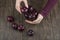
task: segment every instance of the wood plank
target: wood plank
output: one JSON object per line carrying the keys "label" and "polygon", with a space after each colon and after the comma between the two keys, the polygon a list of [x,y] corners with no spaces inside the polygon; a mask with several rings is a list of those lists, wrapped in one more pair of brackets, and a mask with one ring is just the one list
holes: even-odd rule
{"label": "wood plank", "polygon": [[[25,22],[24,20],[24,16],[19,14],[19,12],[16,11],[16,9],[15,9],[15,0],[0,0],[0,40],[60,40],[60,0],[58,0],[58,2],[55,6],[51,11],[48,16],[43,19],[41,23],[36,25],[32,25]],[[20,23],[23,24],[25,26],[25,29],[24,32],[20,32],[13,29],[12,29],[11,24],[9,22],[7,22],[7,19],[6,19],[8,15],[12,15],[13,17],[15,17],[15,20],[17,20],[15,22],[19,24]],[[45,5],[46,4],[47,0],[39,0],[37,1],[37,0],[28,0],[28,3],[37,9],[37,10],[41,10]],[[34,33],[34,36],[30,37],[26,35],[27,30],[31,29],[34,30],[35,33]],[[40,1],[40,2],[39,1]]]}

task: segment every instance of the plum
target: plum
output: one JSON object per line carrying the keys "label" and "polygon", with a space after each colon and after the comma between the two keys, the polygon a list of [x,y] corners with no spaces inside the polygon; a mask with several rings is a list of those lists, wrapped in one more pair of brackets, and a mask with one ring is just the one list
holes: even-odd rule
{"label": "plum", "polygon": [[34,32],[33,30],[29,29],[27,32],[28,37],[29,36],[33,36]]}
{"label": "plum", "polygon": [[18,24],[14,23],[12,23],[12,25],[13,29],[17,29],[18,28]]}
{"label": "plum", "polygon": [[24,26],[23,25],[19,25],[18,28],[19,31],[23,31],[24,30]]}
{"label": "plum", "polygon": [[12,16],[8,16],[7,19],[8,22],[14,22],[14,18]]}

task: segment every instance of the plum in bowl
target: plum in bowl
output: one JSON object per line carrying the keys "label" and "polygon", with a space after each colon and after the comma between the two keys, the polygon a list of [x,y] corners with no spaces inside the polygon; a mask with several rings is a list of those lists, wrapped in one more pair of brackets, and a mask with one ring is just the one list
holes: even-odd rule
{"label": "plum in bowl", "polygon": [[35,9],[31,6],[30,5],[27,9],[26,7],[21,8],[21,11],[26,19],[31,21],[35,21],[33,20],[37,19],[38,13],[36,10],[37,9]]}

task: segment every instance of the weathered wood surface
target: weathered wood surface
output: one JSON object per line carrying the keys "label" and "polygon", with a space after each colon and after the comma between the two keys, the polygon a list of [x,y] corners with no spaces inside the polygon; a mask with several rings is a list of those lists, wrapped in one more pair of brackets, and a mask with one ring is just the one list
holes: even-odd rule
{"label": "weathered wood surface", "polygon": [[[51,11],[49,15],[45,18],[44,18],[40,24],[34,25],[28,24],[24,21],[24,17],[22,15],[18,15],[20,14],[16,11],[15,6],[15,0],[0,0],[0,40],[60,40],[60,0],[58,0],[58,2]],[[16,23],[22,23],[25,27],[25,31],[24,32],[20,32],[12,29],[11,25],[8,21],[7,23],[7,19],[6,19],[8,15],[11,15],[15,17]],[[42,6],[45,5],[46,1],[47,0],[41,0],[35,1],[37,0],[30,0],[32,1],[28,0],[28,2],[34,6],[37,10],[42,9]],[[29,29],[33,29],[35,33],[34,36],[30,37],[26,35],[26,31]],[[39,3],[39,1],[40,1],[40,2]]]}

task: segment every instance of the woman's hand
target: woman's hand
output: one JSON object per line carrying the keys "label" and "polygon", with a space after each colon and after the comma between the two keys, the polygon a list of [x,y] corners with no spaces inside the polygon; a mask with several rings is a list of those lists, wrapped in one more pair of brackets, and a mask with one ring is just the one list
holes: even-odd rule
{"label": "woman's hand", "polygon": [[[21,14],[22,14],[21,11],[20,7],[21,9],[21,5],[20,5],[22,1],[24,2],[26,7],[28,8],[28,5],[27,0],[16,0],[16,2],[15,7],[17,11]],[[25,20],[26,22],[32,24],[36,24],[40,23],[43,18],[44,17],[40,14],[39,13],[37,19],[33,21]]]}
{"label": "woman's hand", "polygon": [[15,7],[17,11],[21,14],[22,14],[21,11],[20,7],[21,9],[21,5],[20,5],[22,1],[24,2],[26,7],[28,8],[28,5],[27,0],[16,0],[16,2]]}
{"label": "woman's hand", "polygon": [[38,24],[42,21],[43,17],[41,14],[38,14],[38,15],[37,19],[33,21],[25,20],[27,23],[34,24]]}

